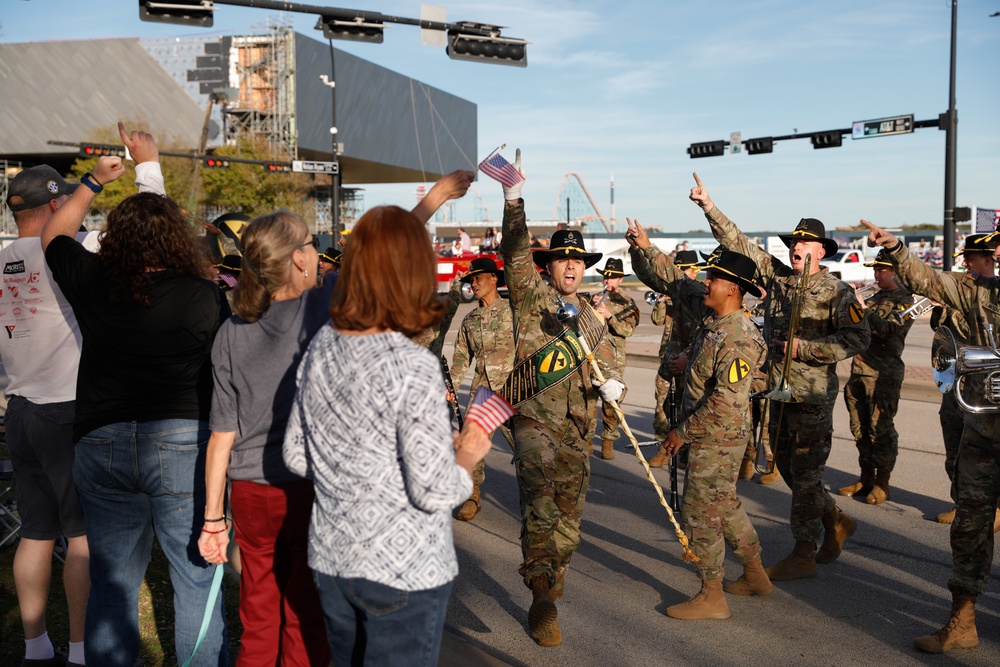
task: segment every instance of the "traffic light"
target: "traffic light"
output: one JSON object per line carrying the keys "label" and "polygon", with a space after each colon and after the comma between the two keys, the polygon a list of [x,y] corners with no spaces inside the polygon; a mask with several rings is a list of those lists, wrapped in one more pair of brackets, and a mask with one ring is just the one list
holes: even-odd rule
{"label": "traffic light", "polygon": [[527,41],[520,39],[499,37],[499,30],[491,26],[482,26],[496,31],[495,36],[487,36],[475,34],[464,33],[459,30],[448,30],[446,53],[452,59],[523,67],[527,67],[527,55],[526,51]]}
{"label": "traffic light", "polygon": [[337,39],[373,43],[382,43],[384,38],[384,24],[380,21],[365,21],[360,17],[347,20],[321,16],[317,22],[316,29],[322,29],[324,37],[331,39]]}
{"label": "traffic light", "polygon": [[211,168],[215,169],[222,168],[230,168],[230,162],[224,159],[213,157],[209,157],[204,160],[204,166],[207,168]]}
{"label": "traffic light", "polygon": [[744,143],[747,153],[751,155],[759,154],[772,153],[773,151],[773,137],[763,137],[761,138],[748,139]]}
{"label": "traffic light", "polygon": [[811,143],[815,149],[838,147],[842,146],[842,133],[838,130],[819,132],[811,134]]}
{"label": "traffic light", "polygon": [[272,173],[291,172],[291,166],[287,164],[281,163],[269,163],[265,165],[265,169],[268,173]]}
{"label": "traffic light", "polygon": [[79,156],[84,157],[117,156],[125,158],[126,153],[124,146],[92,143],[81,143],[79,146]]}
{"label": "traffic light", "polygon": [[693,159],[707,157],[720,156],[725,153],[726,145],[726,141],[720,140],[718,141],[704,142],[691,144],[687,150],[689,156]]}
{"label": "traffic light", "polygon": [[210,0],[169,0],[169,2],[162,2],[154,0],[139,0],[139,16],[141,21],[156,22],[203,27],[213,27],[214,3]]}

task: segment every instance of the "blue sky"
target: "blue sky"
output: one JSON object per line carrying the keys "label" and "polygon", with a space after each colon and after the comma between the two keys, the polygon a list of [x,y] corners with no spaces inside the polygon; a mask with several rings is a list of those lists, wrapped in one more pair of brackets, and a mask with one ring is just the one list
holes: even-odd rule
{"label": "blue sky", "polygon": [[[391,25],[382,45],[337,41],[337,47],[477,103],[480,157],[502,142],[511,161],[515,145],[522,147],[528,180],[523,192],[530,218],[552,218],[566,172],[579,173],[605,215],[609,214],[608,179],[615,177],[616,218],[632,217],[672,232],[706,228],[703,218],[687,196],[696,169],[719,207],[746,230],[791,229],[800,217],[818,217],[830,227],[854,224],[863,216],[885,226],[942,221],[945,132],[922,128],[909,135],[845,141],[843,147],[815,151],[807,140],[780,142],[772,155],[737,155],[691,160],[684,151],[691,142],[725,139],[735,130],[746,138],[849,127],[852,121],[907,114],[929,120],[947,109],[950,8],[949,0],[908,0],[813,2],[786,0],[671,2],[647,0],[506,0],[502,3],[442,1],[449,21],[468,20],[505,26],[504,35],[530,40],[526,69],[453,61],[438,47],[421,45],[418,28]],[[1000,208],[1000,19],[1000,0],[963,0],[959,3],[957,101],[959,111],[957,204]],[[212,30],[140,22],[136,0],[1,0],[0,41],[11,42],[122,37],[154,37],[244,33],[280,16],[273,12],[219,5]],[[366,187],[366,204],[411,203],[414,185]],[[410,17],[420,16],[420,2],[387,1],[339,5]],[[499,185],[482,176],[476,186],[493,218],[499,222],[503,200]],[[284,14],[300,32],[322,39],[312,15]],[[460,204],[457,216],[473,216],[473,201]]]}

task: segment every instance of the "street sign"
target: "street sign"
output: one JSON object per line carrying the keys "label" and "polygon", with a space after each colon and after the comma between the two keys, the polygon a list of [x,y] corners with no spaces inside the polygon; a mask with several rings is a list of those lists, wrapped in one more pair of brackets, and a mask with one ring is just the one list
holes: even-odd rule
{"label": "street sign", "polygon": [[339,174],[339,162],[329,161],[314,161],[292,160],[292,171],[299,173]]}
{"label": "street sign", "polygon": [[859,139],[908,133],[914,132],[913,122],[915,117],[911,114],[901,116],[861,121],[857,121],[852,124],[852,139]]}
{"label": "street sign", "polygon": [[741,132],[731,132],[730,137],[730,147],[731,153],[735,154],[740,152],[741,148],[742,141],[741,136]]}

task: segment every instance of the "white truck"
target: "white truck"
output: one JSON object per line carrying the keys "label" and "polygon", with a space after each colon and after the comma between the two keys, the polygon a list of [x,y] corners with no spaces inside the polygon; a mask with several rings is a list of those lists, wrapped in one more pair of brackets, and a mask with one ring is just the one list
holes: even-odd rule
{"label": "white truck", "polygon": [[821,265],[826,266],[831,274],[843,281],[854,284],[874,282],[874,269],[870,267],[865,267],[864,263],[873,261],[873,257],[868,258],[862,250],[849,248],[843,248],[832,256],[821,260]]}

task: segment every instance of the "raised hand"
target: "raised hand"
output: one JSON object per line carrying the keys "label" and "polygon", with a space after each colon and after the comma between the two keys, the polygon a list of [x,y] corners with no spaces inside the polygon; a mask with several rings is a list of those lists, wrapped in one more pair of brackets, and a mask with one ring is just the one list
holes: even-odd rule
{"label": "raised hand", "polygon": [[151,162],[159,162],[159,157],[158,150],[152,135],[146,132],[135,130],[129,133],[126,130],[123,123],[119,121],[118,126],[121,139],[128,150],[131,157],[136,163]]}
{"label": "raised hand", "polygon": [[[503,186],[504,198],[508,201],[515,201],[521,198],[521,192],[524,181],[521,181],[510,187]],[[524,173],[521,160],[521,149],[517,147],[515,154],[515,160],[512,165],[521,176],[524,177]]]}
{"label": "raised hand", "polygon": [[631,247],[636,247],[642,250],[648,248],[651,244],[647,233],[641,225],[638,220],[633,220],[626,218],[628,226],[628,230],[626,234],[626,239]]}
{"label": "raised hand", "polygon": [[860,223],[869,230],[869,234],[867,242],[868,247],[873,247],[877,246],[886,247],[894,246],[898,243],[898,239],[892,234],[880,228],[869,221],[862,219]]}
{"label": "raised hand", "polygon": [[691,189],[689,198],[700,207],[706,213],[712,210],[715,206],[708,194],[707,190],[696,173],[692,174],[697,185]]}
{"label": "raised hand", "polygon": [[92,172],[92,177],[99,185],[104,186],[122,176],[125,172],[125,168],[121,157],[117,156],[103,156],[98,159],[98,162]]}

